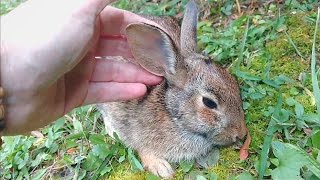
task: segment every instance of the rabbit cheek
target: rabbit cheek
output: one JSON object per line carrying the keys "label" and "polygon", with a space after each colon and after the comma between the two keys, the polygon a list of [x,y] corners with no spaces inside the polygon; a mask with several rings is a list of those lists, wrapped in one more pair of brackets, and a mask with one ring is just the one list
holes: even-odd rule
{"label": "rabbit cheek", "polygon": [[202,121],[210,126],[214,127],[217,126],[218,122],[217,121],[217,114],[213,112],[214,111],[205,107],[202,107],[199,112],[199,119],[203,120]]}

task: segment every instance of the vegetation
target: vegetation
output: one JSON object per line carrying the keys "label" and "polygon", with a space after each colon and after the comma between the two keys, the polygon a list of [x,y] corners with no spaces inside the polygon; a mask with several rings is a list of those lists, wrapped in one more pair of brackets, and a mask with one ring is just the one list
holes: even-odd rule
{"label": "vegetation", "polygon": [[[221,149],[219,162],[207,170],[200,169],[192,162],[181,162],[177,167],[177,173],[175,179],[262,179],[320,179],[320,101],[319,78],[320,74],[319,61],[320,44],[319,15],[319,0],[295,0],[269,1],[264,3],[241,1],[239,11],[236,1],[226,0],[199,0],[201,12],[198,28],[198,38],[201,50],[214,59],[216,63],[229,68],[232,73],[236,76],[240,85],[247,123],[252,139],[249,158],[243,161],[239,161],[239,151],[232,147]],[[159,178],[144,171],[134,151],[126,147],[118,140],[114,140],[107,136],[99,113],[91,106],[86,106],[73,111],[47,127],[35,132],[30,136],[3,137],[4,143],[0,152],[0,179],[39,179],[43,178],[84,179],[142,179],[153,180]],[[159,1],[136,0],[138,1],[118,0],[115,6],[138,13],[160,15],[174,15],[179,18],[187,0]],[[1,0],[1,14],[6,13],[21,1]]]}

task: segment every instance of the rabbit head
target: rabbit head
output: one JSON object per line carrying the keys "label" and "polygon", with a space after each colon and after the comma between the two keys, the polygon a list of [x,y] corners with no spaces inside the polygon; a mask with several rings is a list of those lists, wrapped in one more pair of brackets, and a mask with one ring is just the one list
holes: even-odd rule
{"label": "rabbit head", "polygon": [[244,120],[244,114],[238,85],[235,79],[224,69],[214,64],[210,58],[197,53],[197,38],[196,31],[197,27],[198,11],[195,2],[190,1],[187,6],[182,23],[181,30],[175,30],[173,33],[171,29],[163,26],[164,29],[147,24],[141,23],[130,24],[126,29],[129,46],[136,61],[144,68],[154,74],[164,76],[165,80],[165,86],[164,90],[165,98],[163,102],[172,119],[178,128],[185,132],[197,134],[209,139],[216,146],[231,144],[244,137],[247,131]]}

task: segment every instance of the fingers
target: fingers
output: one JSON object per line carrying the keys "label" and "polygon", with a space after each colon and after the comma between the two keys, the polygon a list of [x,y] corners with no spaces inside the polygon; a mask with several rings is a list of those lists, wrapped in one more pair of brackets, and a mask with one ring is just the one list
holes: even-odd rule
{"label": "fingers", "polygon": [[91,85],[89,86],[87,95],[83,104],[81,105],[85,105],[99,103],[107,102],[120,101],[124,101],[134,99],[143,96],[146,92],[146,87],[144,84],[136,83],[122,83],[112,82],[96,83],[94,82],[89,84]]}
{"label": "fingers", "polygon": [[89,13],[91,15],[97,16],[105,7],[115,1],[117,0],[85,0],[84,6],[82,8],[83,12]]}
{"label": "fingers", "polygon": [[140,67],[132,63],[128,62],[121,62],[113,60],[97,60],[96,63],[95,69],[93,75],[92,73],[91,81],[98,82],[109,82],[111,81],[123,83],[142,83],[148,85],[154,85],[159,84],[162,80],[162,78],[158,76],[152,74]]}
{"label": "fingers", "polygon": [[127,11],[108,6],[102,11],[101,11],[100,15],[102,26],[102,34],[107,35],[118,35],[120,31],[120,34],[125,34],[125,28],[131,23],[144,22],[158,27],[162,27],[161,26],[154,22],[135,14]]}
{"label": "fingers", "polygon": [[100,38],[98,44],[96,51],[96,56],[118,56],[120,55],[127,58],[132,58],[132,54],[130,50],[129,46],[126,40],[124,39],[104,39]]}

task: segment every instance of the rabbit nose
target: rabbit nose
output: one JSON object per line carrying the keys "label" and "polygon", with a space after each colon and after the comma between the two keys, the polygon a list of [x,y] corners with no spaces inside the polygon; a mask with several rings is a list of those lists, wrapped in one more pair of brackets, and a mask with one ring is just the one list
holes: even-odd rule
{"label": "rabbit nose", "polygon": [[235,143],[240,141],[242,139],[240,138],[239,137],[236,133],[233,137],[233,142]]}
{"label": "rabbit nose", "polygon": [[233,141],[236,142],[241,141],[246,136],[247,132],[247,128],[241,128],[239,131],[234,133],[233,136]]}
{"label": "rabbit nose", "polygon": [[242,140],[247,134],[248,130],[245,124],[245,123],[244,119],[242,122],[241,120],[240,127],[240,128],[238,136],[239,140]]}

